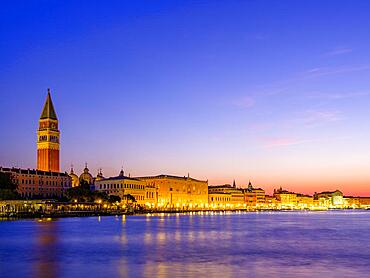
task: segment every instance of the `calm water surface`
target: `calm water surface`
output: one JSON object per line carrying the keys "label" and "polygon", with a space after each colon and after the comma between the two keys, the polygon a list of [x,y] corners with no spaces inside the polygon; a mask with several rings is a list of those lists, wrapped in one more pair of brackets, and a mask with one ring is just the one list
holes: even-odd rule
{"label": "calm water surface", "polygon": [[370,277],[370,211],[336,211],[334,212],[291,212],[269,213],[198,214],[179,214],[148,216],[68,218],[45,222],[34,220],[0,221],[0,277],[239,277]]}

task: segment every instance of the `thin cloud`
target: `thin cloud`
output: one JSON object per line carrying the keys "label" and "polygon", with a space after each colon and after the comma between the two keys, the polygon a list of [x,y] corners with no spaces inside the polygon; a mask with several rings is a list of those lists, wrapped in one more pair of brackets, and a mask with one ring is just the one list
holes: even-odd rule
{"label": "thin cloud", "polygon": [[344,136],[340,137],[326,137],[314,139],[300,139],[292,137],[269,137],[259,138],[259,140],[265,148],[269,148],[284,147],[300,145],[310,143],[318,143],[338,141],[345,141],[353,139],[351,136]]}
{"label": "thin cloud", "polygon": [[315,92],[309,95],[308,94],[308,98],[322,99],[333,100],[337,100],[353,98],[361,97],[370,95],[370,92],[359,92],[341,93],[325,93]]}
{"label": "thin cloud", "polygon": [[370,70],[370,66],[369,65],[366,65],[362,66],[346,67],[342,67],[332,68],[334,67],[328,68],[323,67],[321,68],[314,68],[307,71],[302,75],[301,79],[308,79],[320,77],[324,76],[340,74],[357,72]]}
{"label": "thin cloud", "polygon": [[254,98],[247,96],[234,101],[233,104],[235,106],[246,109],[251,108],[256,104],[254,103],[256,103]]}
{"label": "thin cloud", "polygon": [[353,52],[353,49],[351,48],[342,47],[340,48],[336,48],[326,53],[325,54],[325,55],[330,56],[335,56],[349,53]]}
{"label": "thin cloud", "polygon": [[262,143],[265,148],[270,148],[288,146],[297,145],[305,143],[310,142],[310,140],[301,140],[294,138],[287,138],[281,137],[283,138],[275,137],[265,137],[267,138],[262,138],[260,139]]}
{"label": "thin cloud", "polygon": [[339,111],[323,111],[307,110],[302,117],[298,119],[298,121],[306,126],[310,127],[325,124],[329,122],[335,122],[339,121],[343,119],[343,117]]}
{"label": "thin cloud", "polygon": [[302,82],[313,79],[327,76],[345,74],[366,71],[370,71],[370,65],[358,65],[360,66],[326,67],[318,67],[312,68],[297,74],[294,77],[286,79],[270,84],[266,84],[260,85],[255,88],[257,94],[262,95],[268,96],[285,94],[290,93],[291,89],[295,86]]}

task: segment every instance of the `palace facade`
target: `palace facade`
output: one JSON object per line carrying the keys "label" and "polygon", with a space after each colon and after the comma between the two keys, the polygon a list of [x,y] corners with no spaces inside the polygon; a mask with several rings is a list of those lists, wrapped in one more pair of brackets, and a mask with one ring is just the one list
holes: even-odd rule
{"label": "palace facade", "polygon": [[12,180],[17,186],[17,190],[20,195],[24,198],[46,198],[61,197],[67,189],[71,187],[71,179],[67,173],[54,172],[48,171],[35,170],[14,168],[4,168],[0,167],[0,172],[9,173]]}
{"label": "palace facade", "polygon": [[188,209],[205,208],[208,204],[208,181],[194,179],[188,175],[183,177],[168,175],[160,175],[156,176],[137,177],[137,179],[144,182],[150,188],[155,189],[157,207],[161,208],[169,208]]}
{"label": "palace facade", "polygon": [[[123,200],[127,199],[128,195],[134,197],[137,203],[143,205],[148,202],[146,197],[148,196],[146,188],[146,183],[143,181],[138,179],[125,176],[123,170],[121,170],[118,176],[107,178],[95,179],[95,190],[100,192],[104,192],[109,195],[113,195],[118,196]],[[149,197],[154,198],[154,195]]]}
{"label": "palace facade", "polygon": [[244,196],[243,190],[236,188],[235,180],[233,185],[227,184],[223,185],[219,185],[209,186],[208,190],[209,200],[209,206],[212,208],[217,208],[221,209],[221,208],[225,209],[236,208],[241,208],[245,207]]}

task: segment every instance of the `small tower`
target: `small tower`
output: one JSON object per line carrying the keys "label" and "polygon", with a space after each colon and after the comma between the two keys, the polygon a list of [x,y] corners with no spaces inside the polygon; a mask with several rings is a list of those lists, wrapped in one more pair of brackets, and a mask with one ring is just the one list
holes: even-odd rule
{"label": "small tower", "polygon": [[119,174],[120,177],[124,177],[124,171],[122,166],[120,173]]}
{"label": "small tower", "polygon": [[236,183],[234,178],[233,183],[233,188],[236,188]]}
{"label": "small tower", "polygon": [[58,129],[58,121],[56,113],[52,102],[50,93],[50,89],[48,89],[48,93],[39,121],[39,127],[37,133],[38,137],[37,144],[37,170],[56,172],[60,172],[60,163],[59,159],[60,155],[60,132]]}
{"label": "small tower", "polygon": [[248,189],[250,192],[253,188],[251,181],[249,181],[248,188]]}

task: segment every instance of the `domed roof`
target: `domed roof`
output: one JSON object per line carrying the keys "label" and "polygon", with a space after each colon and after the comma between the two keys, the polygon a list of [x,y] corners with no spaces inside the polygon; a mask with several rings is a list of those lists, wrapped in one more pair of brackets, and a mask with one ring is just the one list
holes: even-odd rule
{"label": "domed roof", "polygon": [[80,175],[79,180],[81,181],[83,180],[89,184],[89,185],[93,184],[94,180],[92,175],[89,172],[89,170],[87,166],[87,162],[85,165],[84,172]]}
{"label": "domed roof", "polygon": [[122,168],[119,174],[120,177],[123,177],[124,175],[124,173],[123,168]]}
{"label": "domed roof", "polygon": [[96,178],[95,179],[96,181],[104,179],[104,177],[102,173],[102,169],[99,169],[99,171]]}
{"label": "domed roof", "polygon": [[73,167],[72,166],[69,174],[70,178],[71,176],[72,182],[72,187],[79,186],[79,180],[78,176],[74,173]]}

